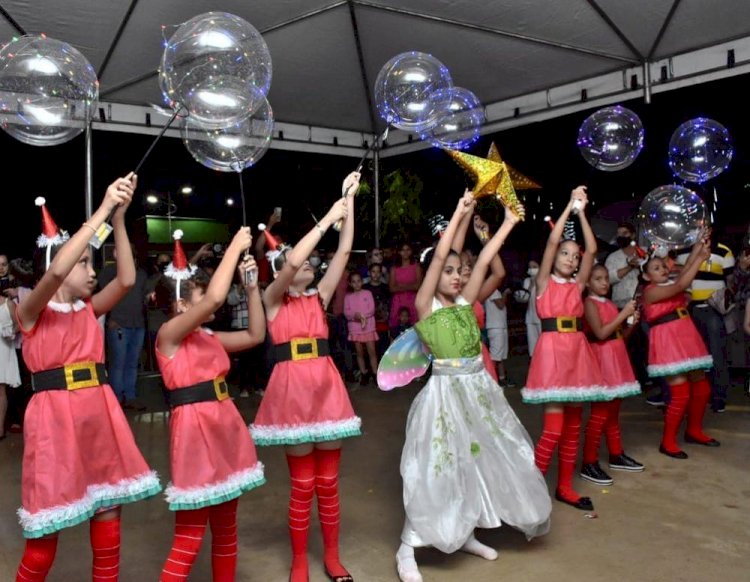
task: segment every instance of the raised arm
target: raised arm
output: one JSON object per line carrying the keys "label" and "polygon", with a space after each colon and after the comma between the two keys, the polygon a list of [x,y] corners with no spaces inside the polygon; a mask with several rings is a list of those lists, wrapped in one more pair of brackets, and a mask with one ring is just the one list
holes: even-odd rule
{"label": "raised arm", "polygon": [[597,244],[596,239],[585,212],[588,202],[586,191],[586,187],[582,186],[576,189],[580,203],[580,208],[578,214],[584,238],[585,251],[582,255],[578,273],[576,280],[580,289],[583,290],[589,278],[596,257],[597,249]]}
{"label": "raised arm", "polygon": [[635,313],[637,303],[633,300],[629,301],[623,309],[618,314],[616,318],[607,324],[603,324],[596,306],[593,300],[588,299],[584,302],[585,306],[585,318],[596,338],[600,340],[605,340],[613,334],[629,317]]}
{"label": "raised arm", "polygon": [[[498,252],[491,260],[490,265],[490,276],[485,279],[478,294],[477,300],[484,303],[495,290],[499,288],[506,275],[507,274]],[[474,231],[477,236],[483,245],[486,245],[489,239],[488,233],[490,226],[475,214],[473,222]]]}
{"label": "raised arm", "polygon": [[[115,248],[117,257],[116,266],[117,270],[116,277],[101,290],[92,297],[92,306],[97,316],[107,313],[120,301],[135,284],[136,280],[136,271],[134,259],[125,224],[125,214],[132,198],[118,206],[112,217],[112,224],[114,231]],[[137,177],[133,176],[131,183],[134,192],[137,185]]]}
{"label": "raised arm", "polygon": [[160,328],[157,340],[159,351],[168,357],[173,356],[184,338],[209,319],[223,304],[227,296],[233,278],[234,270],[243,252],[251,247],[252,239],[249,227],[242,227],[233,238],[213,276],[201,300],[182,313],[173,317]]}
{"label": "raised arm", "polygon": [[462,291],[462,295],[467,302],[472,303],[477,299],[489,266],[492,261],[498,254],[514,226],[518,223],[519,219],[507,206],[505,209],[505,218],[502,224],[496,233],[484,247],[480,253],[469,280]]}
{"label": "raised arm", "polygon": [[702,262],[710,256],[710,240],[706,239],[699,239],[699,241],[694,245],[688,258],[675,283],[667,285],[658,285],[650,286],[646,291],[644,295],[644,302],[650,304],[658,302],[684,292],[688,288],[695,277],[699,269]]}
{"label": "raised arm", "polygon": [[82,226],[60,249],[39,282],[19,306],[18,313],[18,319],[25,330],[33,327],[42,311],[55,294],[60,286],[84,253],[94,232],[106,221],[111,211],[120,204],[129,204],[132,199],[134,188],[134,174],[130,173],[125,178],[119,178],[108,187],[101,205],[91,217]]}
{"label": "raised arm", "polygon": [[458,202],[456,209],[447,227],[435,248],[432,260],[416,295],[415,304],[419,320],[427,317],[431,312],[432,301],[436,291],[439,278],[452,246],[453,240],[459,224],[464,216],[472,213],[476,203],[470,191],[466,190],[463,196]]}
{"label": "raised arm", "polygon": [[452,244],[451,249],[459,254],[463,251],[467,232],[468,232],[469,226],[472,222],[472,215],[466,214],[462,219],[457,228]]}
{"label": "raised arm", "polygon": [[347,211],[347,198],[340,198],[332,206],[328,212],[287,254],[282,268],[272,282],[266,289],[263,296],[263,300],[267,310],[268,319],[273,319],[278,308],[281,304],[283,298],[297,271],[301,268],[312,252],[317,246],[328,228],[339,220],[346,217]]}
{"label": "raised arm", "polygon": [[565,225],[572,211],[574,203],[577,199],[576,195],[578,188],[571,193],[571,197],[568,203],[556,222],[549,236],[543,255],[539,270],[536,279],[536,295],[541,296],[545,290],[550,276],[561,238],[563,234]]}
{"label": "raised arm", "polygon": [[248,281],[246,273],[251,272],[255,273],[251,283],[244,285],[248,304],[248,329],[239,331],[215,333],[224,348],[228,353],[246,350],[258,345],[264,341],[266,332],[266,322],[265,315],[258,285],[257,270],[257,264],[253,257],[247,256],[238,267],[240,277],[242,281]]}
{"label": "raised arm", "polygon": [[347,194],[344,198],[346,210],[344,221],[339,237],[339,244],[326,272],[318,284],[318,289],[324,310],[333,296],[340,280],[343,275],[350,256],[353,243],[355,218],[354,211],[354,200],[359,187],[360,174],[354,171],[345,179],[341,191]]}

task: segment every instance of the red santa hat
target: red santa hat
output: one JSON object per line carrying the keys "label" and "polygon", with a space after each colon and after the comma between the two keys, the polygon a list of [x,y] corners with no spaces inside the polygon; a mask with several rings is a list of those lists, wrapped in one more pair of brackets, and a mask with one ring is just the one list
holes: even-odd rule
{"label": "red santa hat", "polygon": [[35,204],[41,208],[42,216],[42,233],[37,239],[37,246],[41,248],[50,247],[56,245],[61,245],[69,239],[68,232],[60,230],[52,218],[46,206],[46,199],[38,196],[35,200]]}
{"label": "red santa hat", "polygon": [[184,234],[182,230],[178,229],[173,232],[174,244],[174,250],[172,262],[165,269],[164,274],[177,282],[176,291],[176,297],[180,299],[180,281],[186,280],[190,278],[195,274],[197,267],[188,263],[184,250],[181,243],[181,239]]}
{"label": "red santa hat", "polygon": [[268,250],[266,253],[266,257],[271,266],[272,270],[276,272],[274,265],[275,259],[285,251],[292,248],[278,241],[267,228],[266,224],[260,223],[258,226],[258,230],[265,234],[265,243]]}

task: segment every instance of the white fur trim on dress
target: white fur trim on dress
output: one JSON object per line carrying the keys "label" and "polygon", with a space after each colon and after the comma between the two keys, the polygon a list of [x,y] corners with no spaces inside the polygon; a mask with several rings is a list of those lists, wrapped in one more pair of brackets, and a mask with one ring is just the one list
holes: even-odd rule
{"label": "white fur trim on dress", "polygon": [[640,386],[637,382],[612,387],[596,385],[592,386],[576,387],[530,388],[524,387],[521,392],[523,402],[531,404],[565,402],[603,402],[634,395],[640,393]]}
{"label": "white fur trim on dress", "polygon": [[212,505],[216,505],[239,497],[242,493],[265,483],[263,463],[257,462],[253,467],[233,474],[223,481],[209,484],[201,487],[185,488],[179,488],[170,483],[165,491],[165,496],[171,510],[190,509],[197,509]]}
{"label": "white fur trim on dress", "polygon": [[25,538],[37,538],[78,524],[91,518],[95,513],[97,509],[136,501],[156,494],[162,489],[155,471],[148,472],[113,484],[101,484],[89,485],[83,497],[70,503],[43,509],[32,514],[22,507],[17,511],[19,520],[23,528]]}
{"label": "white fur trim on dress", "polygon": [[336,440],[350,436],[356,436],[360,434],[361,426],[361,419],[355,416],[348,419],[336,421],[327,421],[312,423],[304,423],[293,425],[259,425],[253,424],[249,428],[256,445],[297,444],[312,442],[322,442]]}
{"label": "white fur trim on dress", "polygon": [[79,299],[70,304],[70,303],[53,302],[53,301],[48,302],[48,307],[52,310],[61,313],[69,313],[73,311],[77,312],[85,309],[85,302]]}
{"label": "white fur trim on dress", "polygon": [[691,371],[711,369],[714,366],[712,356],[708,355],[700,357],[688,359],[668,364],[658,365],[647,365],[647,372],[649,376],[658,377],[677,375]]}

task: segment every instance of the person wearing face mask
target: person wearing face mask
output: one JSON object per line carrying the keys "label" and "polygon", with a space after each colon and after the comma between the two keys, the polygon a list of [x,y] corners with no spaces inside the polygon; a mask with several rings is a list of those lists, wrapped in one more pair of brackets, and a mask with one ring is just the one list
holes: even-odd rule
{"label": "person wearing face mask", "polygon": [[523,289],[528,292],[528,300],[525,318],[528,348],[529,355],[531,356],[541,333],[541,322],[536,311],[536,280],[539,270],[539,263],[534,260],[530,260],[528,265],[527,276],[523,282]]}
{"label": "person wearing face mask", "polygon": [[612,289],[612,300],[619,309],[623,308],[627,303],[633,299],[638,284],[640,260],[636,252],[636,248],[632,243],[635,239],[635,228],[630,222],[623,222],[618,225],[616,242],[619,249],[608,256],[605,262],[605,266],[608,271]]}

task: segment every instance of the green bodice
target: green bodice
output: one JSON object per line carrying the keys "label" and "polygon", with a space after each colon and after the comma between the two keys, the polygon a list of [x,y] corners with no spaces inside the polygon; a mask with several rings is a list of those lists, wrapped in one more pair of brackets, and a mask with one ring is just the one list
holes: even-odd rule
{"label": "green bodice", "polygon": [[416,323],[415,328],[420,338],[436,358],[440,359],[455,358],[472,358],[480,354],[481,346],[480,331],[471,305],[456,305],[456,306],[438,308],[427,318]]}

